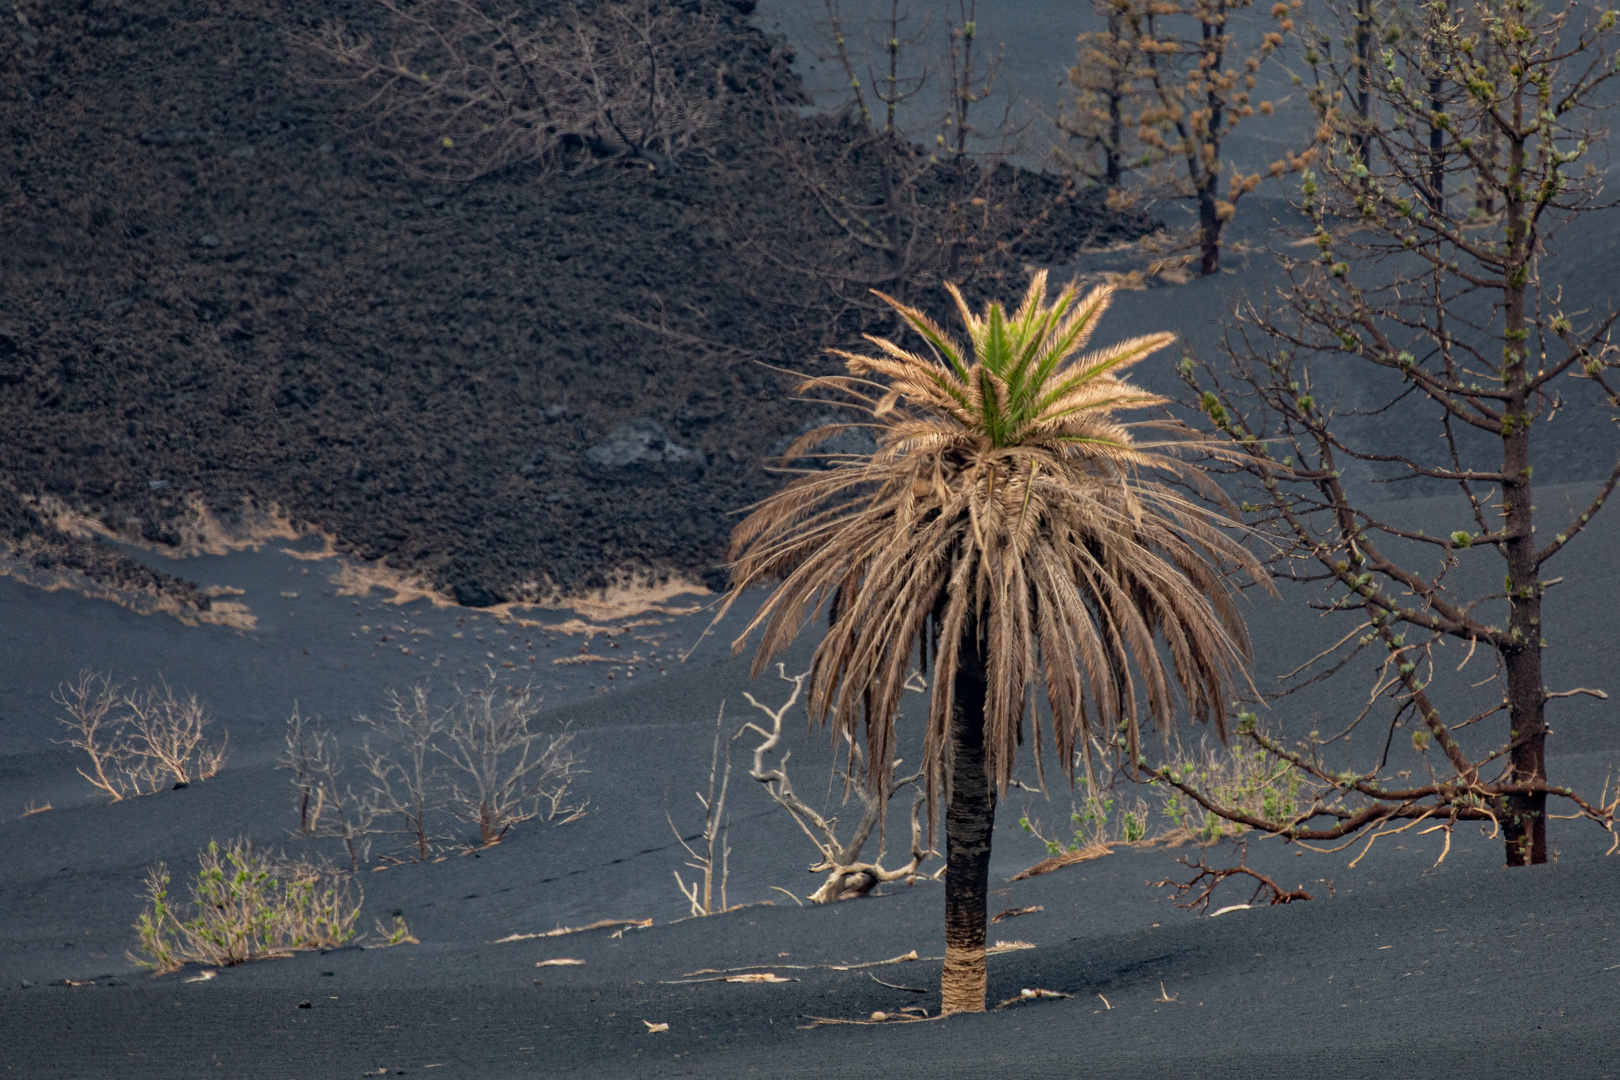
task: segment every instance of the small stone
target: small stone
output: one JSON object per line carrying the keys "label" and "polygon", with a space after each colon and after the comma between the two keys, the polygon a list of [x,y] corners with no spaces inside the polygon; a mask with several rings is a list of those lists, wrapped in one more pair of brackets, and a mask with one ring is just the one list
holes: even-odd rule
{"label": "small stone", "polygon": [[207,248],[214,249],[219,248],[222,244],[221,238],[216,235],[210,234],[203,234],[197,238],[197,245]]}

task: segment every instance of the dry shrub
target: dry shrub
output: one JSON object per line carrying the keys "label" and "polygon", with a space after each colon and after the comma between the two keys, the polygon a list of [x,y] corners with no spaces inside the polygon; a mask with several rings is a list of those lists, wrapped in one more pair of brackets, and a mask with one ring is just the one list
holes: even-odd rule
{"label": "dry shrub", "polygon": [[390,22],[386,41],[354,34],[342,22],[330,22],[318,34],[297,36],[295,42],[335,69],[358,92],[352,114],[412,172],[442,179],[468,180],[518,164],[552,165],[569,153],[585,164],[606,159],[633,160],[661,170],[673,167],[684,155],[701,151],[704,136],[720,118],[727,86],[716,57],[717,19],[655,0],[598,3],[587,10],[567,4],[560,18],[489,0],[376,0]]}
{"label": "dry shrub", "polygon": [[216,744],[205,738],[204,729],[214,722],[195,693],[179,695],[162,679],[157,686],[127,692],[106,673],[85,669],[71,682],[62,684],[53,698],[66,715],[58,718],[70,733],[63,743],[87,753],[91,767],[77,771],[114,802],[154,792],[170,784],[185,785],[214,777],[222,766],[228,751],[228,734]]}
{"label": "dry shrub", "polygon": [[357,883],[328,866],[305,859],[290,860],[255,851],[249,841],[240,838],[222,847],[213,840],[199,855],[199,871],[191,887],[190,911],[183,915],[169,902],[170,873],[162,862],[147,873],[146,906],[136,923],[143,955],[129,954],[132,960],[161,974],[179,969],[189,962],[223,967],[313,949],[337,947],[352,941],[363,895]]}
{"label": "dry shrub", "polygon": [[[369,858],[372,836],[405,837],[412,858],[426,861],[454,833],[445,816],[457,818],[477,828],[465,841],[473,847],[497,843],[514,825],[535,819],[564,825],[585,815],[589,800],[574,798],[573,783],[584,771],[567,727],[544,731],[540,717],[541,699],[531,686],[503,685],[492,674],[482,687],[458,688],[447,704],[438,704],[426,686],[413,687],[406,695],[390,691],[382,716],[355,718],[370,729],[361,748],[362,781],[359,787],[339,781],[346,761],[337,737],[296,710],[289,719],[281,767],[291,772],[303,836],[341,839],[354,870]],[[405,852],[381,855],[397,863]]]}
{"label": "dry shrub", "polygon": [[572,748],[574,734],[566,728],[550,735],[538,729],[541,700],[531,686],[500,686],[493,675],[483,687],[459,692],[448,731],[449,748],[435,747],[453,769],[448,802],[457,817],[477,827],[480,845],[497,843],[513,825],[538,818],[565,824],[585,815],[585,803],[569,801],[573,780],[583,771]]}

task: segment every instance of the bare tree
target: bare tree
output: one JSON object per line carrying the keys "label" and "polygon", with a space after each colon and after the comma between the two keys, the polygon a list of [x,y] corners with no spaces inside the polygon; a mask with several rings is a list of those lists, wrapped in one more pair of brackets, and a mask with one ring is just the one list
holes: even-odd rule
{"label": "bare tree", "polygon": [[213,722],[206,707],[194,692],[180,697],[163,681],[144,690],[126,692],[107,674],[83,670],[74,682],[63,684],[52,698],[68,714],[59,721],[71,731],[66,744],[84,751],[91,759],[90,771],[78,771],[115,802],[131,796],[151,794],[170,782],[181,786],[216,776],[228,752],[228,734],[217,744],[206,739],[203,730]]}
{"label": "bare tree", "polygon": [[161,783],[150,762],[129,737],[123,716],[118,709],[122,702],[121,688],[111,680],[110,674],[83,669],[72,682],[62,684],[52,699],[67,715],[58,719],[69,731],[69,737],[59,741],[88,754],[91,770],[77,769],[79,773],[114,802],[159,790]]}
{"label": "bare tree", "polygon": [[715,17],[663,0],[629,0],[599,3],[586,10],[566,4],[561,18],[541,14],[527,6],[492,0],[375,0],[390,22],[390,36],[381,43],[332,21],[319,34],[298,36],[297,43],[338,71],[337,79],[352,84],[357,93],[355,118],[415,173],[446,179],[467,180],[521,163],[550,166],[571,153],[583,164],[607,160],[632,161],[663,171],[674,167],[684,156],[704,153],[705,136],[721,118],[727,93],[724,72],[714,57],[718,25]]}
{"label": "bare tree", "polygon": [[[809,898],[816,905],[863,896],[879,884],[902,880],[909,883],[924,877],[920,868],[931,852],[924,842],[920,811],[925,801],[920,786],[924,773],[898,776],[899,759],[890,765],[887,785],[873,785],[861,745],[844,734],[845,766],[841,773],[846,799],[852,794],[863,811],[848,841],[838,839],[838,816],[825,816],[797,797],[786,769],[792,751],[779,751],[784,716],[798,703],[808,673],[787,677],[784,664],[777,664],[779,677],[793,686],[789,698],[774,710],[745,693],[750,703],[770,720],[769,728],[750,721],[739,730],[734,740],[750,734],[762,739],[754,747],[750,776],[763,785],[770,798],[785,810],[821,853],[821,859],[809,868],[811,873],[827,873],[826,880]],[[889,799],[909,786],[914,791],[911,819],[911,859],[895,869],[883,868],[884,852],[868,863],[860,858],[875,829],[881,834]],[[774,765],[767,766],[767,756],[780,753]],[[921,684],[907,687],[922,692]]]}
{"label": "bare tree", "polygon": [[140,750],[160,773],[165,773],[177,784],[185,785],[215,776],[228,752],[228,735],[220,743],[210,743],[204,736],[204,729],[213,722],[206,707],[194,692],[179,696],[160,678],[160,685],[124,695],[125,721],[133,732]]}
{"label": "bare tree", "polygon": [[[1127,73],[1135,78],[1130,97],[1140,103],[1133,140],[1140,149],[1139,164],[1152,175],[1152,188],[1192,202],[1197,214],[1196,241],[1201,275],[1218,271],[1221,235],[1242,197],[1260,185],[1262,174],[1245,175],[1222,159],[1223,144],[1237,126],[1257,112],[1270,116],[1274,103],[1251,100],[1261,63],[1283,43],[1283,33],[1294,29],[1293,14],[1303,0],[1275,3],[1269,12],[1279,27],[1251,43],[1240,42],[1232,20],[1255,7],[1257,0],[1119,0],[1113,6],[1103,48],[1083,52],[1072,78],[1083,86],[1095,83],[1112,86],[1110,68],[1123,55],[1138,58]],[[1277,176],[1307,168],[1311,158],[1289,155],[1272,163],[1266,175]]]}
{"label": "bare tree", "polygon": [[388,816],[399,821],[397,833],[408,837],[418,860],[427,860],[437,839],[428,818],[443,804],[438,786],[438,743],[451,724],[446,710],[431,703],[426,686],[417,685],[406,696],[390,689],[383,717],[375,719],[363,715],[356,718],[393,747],[393,754],[373,747],[368,737],[363,747],[364,767],[370,776],[368,798],[370,815],[377,820]]}
{"label": "bare tree", "polygon": [[[731,769],[729,740],[725,746],[723,771],[721,767],[724,706],[723,701],[716,722],[707,792],[694,792],[705,813],[703,830],[700,837],[704,850],[698,851],[681,835],[672,818],[666,813],[672,832],[689,856],[688,866],[701,873],[701,880],[695,878],[689,886],[682,879],[678,871],[673,872],[679,889],[689,902],[694,917],[722,914],[730,910],[727,895],[730,847],[727,838],[728,824],[724,811]],[[719,906],[713,904],[716,884],[719,892]]]}
{"label": "bare tree", "polygon": [[[941,5],[951,16],[937,22],[916,22],[899,0],[890,0],[882,17],[862,25],[846,17],[838,0],[822,0],[825,47],[818,53],[822,62],[841,74],[849,95],[830,117],[805,118],[781,104],[762,117],[771,127],[757,169],[782,179],[784,202],[801,214],[792,230],[762,226],[746,205],[735,214],[729,228],[767,271],[746,283],[788,323],[802,320],[831,341],[894,325],[894,313],[872,290],[909,300],[932,294],[948,279],[970,289],[978,278],[997,279],[1073,191],[1073,185],[1005,165],[1021,129],[1008,108],[984,117],[998,68],[971,0]],[[908,130],[903,124],[907,112],[930,117]],[[924,104],[932,94],[940,99],[937,112]]]}
{"label": "bare tree", "polygon": [[1053,148],[1059,164],[1085,181],[1117,191],[1128,174],[1145,162],[1136,138],[1136,123],[1142,109],[1142,65],[1145,59],[1127,32],[1126,16],[1131,0],[1091,0],[1094,11],[1104,19],[1104,29],[1078,35],[1078,62],[1069,69],[1067,80],[1071,95],[1062,105],[1053,125],[1067,138],[1069,146]]}
{"label": "bare tree", "polygon": [[574,734],[565,728],[551,735],[537,729],[541,700],[530,685],[501,687],[492,674],[485,686],[459,692],[447,733],[449,746],[436,749],[455,771],[450,781],[450,804],[457,817],[476,826],[481,847],[497,843],[513,825],[538,818],[548,821],[572,822],[585,814],[586,802],[569,802],[573,780],[583,771],[572,747]]}
{"label": "bare tree", "polygon": [[[1243,456],[1258,522],[1282,543],[1292,578],[1330,590],[1319,606],[1345,620],[1342,638],[1292,675],[1289,689],[1333,677],[1355,658],[1372,655],[1377,673],[1363,705],[1335,732],[1292,743],[1266,735],[1247,714],[1239,732],[1306,780],[1296,812],[1279,821],[1242,810],[1161,769],[1156,775],[1221,817],[1300,841],[1353,843],[1416,829],[1450,836],[1458,821],[1480,821],[1503,839],[1511,867],[1546,862],[1549,797],[1613,833],[1619,798],[1582,796],[1549,780],[1546,761],[1549,705],[1572,696],[1607,697],[1599,688],[1545,686],[1542,651],[1558,636],[1544,620],[1543,596],[1564,578],[1547,572],[1599,513],[1620,479],[1616,463],[1585,502],[1547,526],[1531,481],[1533,435],[1555,413],[1616,412],[1615,312],[1566,311],[1559,288],[1543,286],[1552,232],[1600,208],[1601,172],[1589,159],[1603,139],[1596,117],[1617,74],[1616,16],[1502,0],[1482,0],[1468,9],[1432,4],[1378,6],[1375,35],[1388,44],[1373,72],[1365,115],[1335,93],[1318,94],[1323,141],[1320,171],[1305,175],[1300,206],[1314,230],[1315,256],[1282,258],[1291,282],[1274,307],[1248,306],[1229,340],[1226,370],[1182,366],[1210,421]],[[1456,528],[1429,535],[1376,512],[1345,474],[1353,469],[1453,492]],[[1339,769],[1330,764],[1361,726],[1377,726],[1375,758]],[[1365,401],[1354,410],[1338,408],[1325,370],[1346,371]],[[1323,82],[1330,87],[1359,85],[1354,52]],[[1483,684],[1501,688],[1477,711],[1453,706]],[[1399,418],[1371,440],[1353,417]],[[1473,202],[1445,197],[1446,186],[1475,193]],[[1457,663],[1442,660],[1448,642],[1462,647]],[[1424,432],[1428,438],[1402,440],[1390,430]],[[1414,753],[1404,770],[1398,734]]]}

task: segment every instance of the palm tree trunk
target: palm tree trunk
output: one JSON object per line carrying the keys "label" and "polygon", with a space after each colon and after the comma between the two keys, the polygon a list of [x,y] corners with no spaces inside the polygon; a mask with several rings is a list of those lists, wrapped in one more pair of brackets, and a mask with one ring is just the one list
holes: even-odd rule
{"label": "palm tree trunk", "polygon": [[986,664],[977,628],[970,623],[964,634],[953,687],[954,703],[950,724],[946,826],[946,951],[941,986],[941,1013],[986,1011],[986,943],[988,874],[996,799],[986,768],[984,726],[986,695]]}

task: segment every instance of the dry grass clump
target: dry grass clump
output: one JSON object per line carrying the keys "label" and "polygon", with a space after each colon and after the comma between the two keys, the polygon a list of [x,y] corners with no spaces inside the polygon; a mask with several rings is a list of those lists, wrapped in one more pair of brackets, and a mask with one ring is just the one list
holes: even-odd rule
{"label": "dry grass clump", "polygon": [[157,686],[127,691],[108,674],[85,669],[72,681],[61,685],[52,700],[67,714],[58,718],[70,734],[62,742],[88,754],[90,766],[77,771],[114,802],[157,791],[168,785],[186,785],[214,777],[228,754],[228,734],[215,744],[204,737],[204,729],[214,721],[195,693],[179,695],[161,677]]}
{"label": "dry grass clump", "polygon": [[183,914],[170,901],[171,876],[162,862],[148,872],[145,893],[147,904],[136,923],[143,955],[129,954],[131,960],[160,974],[177,970],[190,963],[227,967],[252,960],[289,955],[294,951],[338,947],[352,941],[364,894],[356,882],[328,866],[305,859],[289,859],[255,851],[248,840],[238,839],[223,846],[213,841],[199,855],[199,871],[191,887],[190,911]]}

